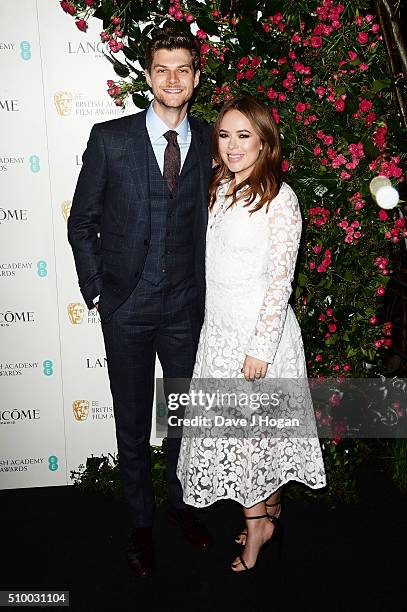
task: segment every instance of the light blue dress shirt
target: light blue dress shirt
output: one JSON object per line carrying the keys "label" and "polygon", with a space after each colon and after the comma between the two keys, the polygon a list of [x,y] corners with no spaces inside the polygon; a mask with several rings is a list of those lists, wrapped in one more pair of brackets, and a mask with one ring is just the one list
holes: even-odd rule
{"label": "light blue dress shirt", "polygon": [[[152,147],[159,167],[162,174],[164,166],[164,155],[165,149],[168,143],[164,136],[167,131],[174,128],[169,128],[155,112],[151,103],[147,111],[146,118],[146,126]],[[183,120],[174,130],[178,133],[177,140],[180,148],[181,166],[181,170],[187,155],[191,141],[191,132],[187,116],[187,114]]]}

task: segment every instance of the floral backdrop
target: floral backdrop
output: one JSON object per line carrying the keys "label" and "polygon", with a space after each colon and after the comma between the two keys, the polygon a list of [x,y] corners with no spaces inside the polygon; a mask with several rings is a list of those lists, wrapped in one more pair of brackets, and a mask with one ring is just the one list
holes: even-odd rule
{"label": "floral backdrop", "polygon": [[[112,63],[118,78],[107,82],[107,92],[119,107],[131,96],[139,109],[149,105],[148,89],[143,72],[145,42],[152,28],[168,22],[193,32],[201,47],[201,84],[191,110],[192,116],[213,123],[222,104],[236,95],[248,92],[269,104],[282,136],[284,156],[282,167],[285,177],[297,194],[302,208],[304,228],[294,295],[292,301],[303,332],[310,377],[365,377],[385,371],[386,356],[401,329],[383,316],[383,304],[390,275],[396,272],[404,254],[407,229],[401,205],[389,211],[378,207],[369,189],[370,180],[379,174],[387,177],[402,194],[404,186],[402,166],[406,153],[406,138],[395,102],[394,86],[390,77],[380,26],[371,0],[355,0],[337,3],[332,0],[216,0],[206,3],[196,0],[61,0],[61,8],[73,17],[78,28],[86,32],[88,19],[101,19],[101,40],[106,43],[106,58]],[[325,458],[331,469],[330,485],[340,487],[358,457],[372,451],[373,442],[341,439],[339,434],[324,441]],[[404,407],[396,407],[401,417]],[[329,413],[318,417],[330,419]]]}

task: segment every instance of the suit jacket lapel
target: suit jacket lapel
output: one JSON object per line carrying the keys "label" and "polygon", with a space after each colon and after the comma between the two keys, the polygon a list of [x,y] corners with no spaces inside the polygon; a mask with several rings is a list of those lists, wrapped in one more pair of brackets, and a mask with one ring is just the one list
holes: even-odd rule
{"label": "suit jacket lapel", "polygon": [[131,175],[139,193],[141,199],[148,203],[149,197],[149,181],[148,166],[147,143],[148,134],[147,134],[145,118],[146,116],[146,111],[142,111],[134,115],[132,125],[130,131],[127,135],[127,143],[134,165],[134,171]]}
{"label": "suit jacket lapel", "polygon": [[208,195],[207,182],[205,179],[208,169],[207,150],[205,145],[201,127],[193,118],[189,117],[189,121],[191,130],[192,138],[191,145],[194,149],[194,153],[199,165],[201,205],[202,220],[206,228],[208,205]]}

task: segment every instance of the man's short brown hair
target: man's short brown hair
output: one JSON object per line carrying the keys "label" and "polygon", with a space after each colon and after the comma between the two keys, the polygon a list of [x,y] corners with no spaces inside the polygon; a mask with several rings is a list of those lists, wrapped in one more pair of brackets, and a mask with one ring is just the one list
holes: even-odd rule
{"label": "man's short brown hair", "polygon": [[153,30],[151,38],[148,42],[145,49],[145,70],[150,73],[152,65],[154,54],[157,50],[162,49],[172,50],[177,49],[186,49],[191,52],[193,64],[194,72],[198,70],[200,66],[200,48],[194,36],[189,32],[178,30],[171,26],[167,26]]}

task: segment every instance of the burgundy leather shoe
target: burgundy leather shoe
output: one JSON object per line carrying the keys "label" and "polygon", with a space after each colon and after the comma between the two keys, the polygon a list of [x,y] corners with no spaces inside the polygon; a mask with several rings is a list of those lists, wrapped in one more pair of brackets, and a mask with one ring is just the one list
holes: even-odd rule
{"label": "burgundy leather shoe", "polygon": [[211,546],[212,542],[211,538],[205,525],[197,517],[192,509],[188,508],[183,510],[175,509],[171,509],[168,511],[171,521],[179,526],[183,535],[193,547],[203,550],[207,549]]}
{"label": "burgundy leather shoe", "polygon": [[152,538],[152,528],[135,528],[130,537],[127,553],[128,565],[132,570],[136,577],[147,577],[152,575],[154,570],[154,560]]}

